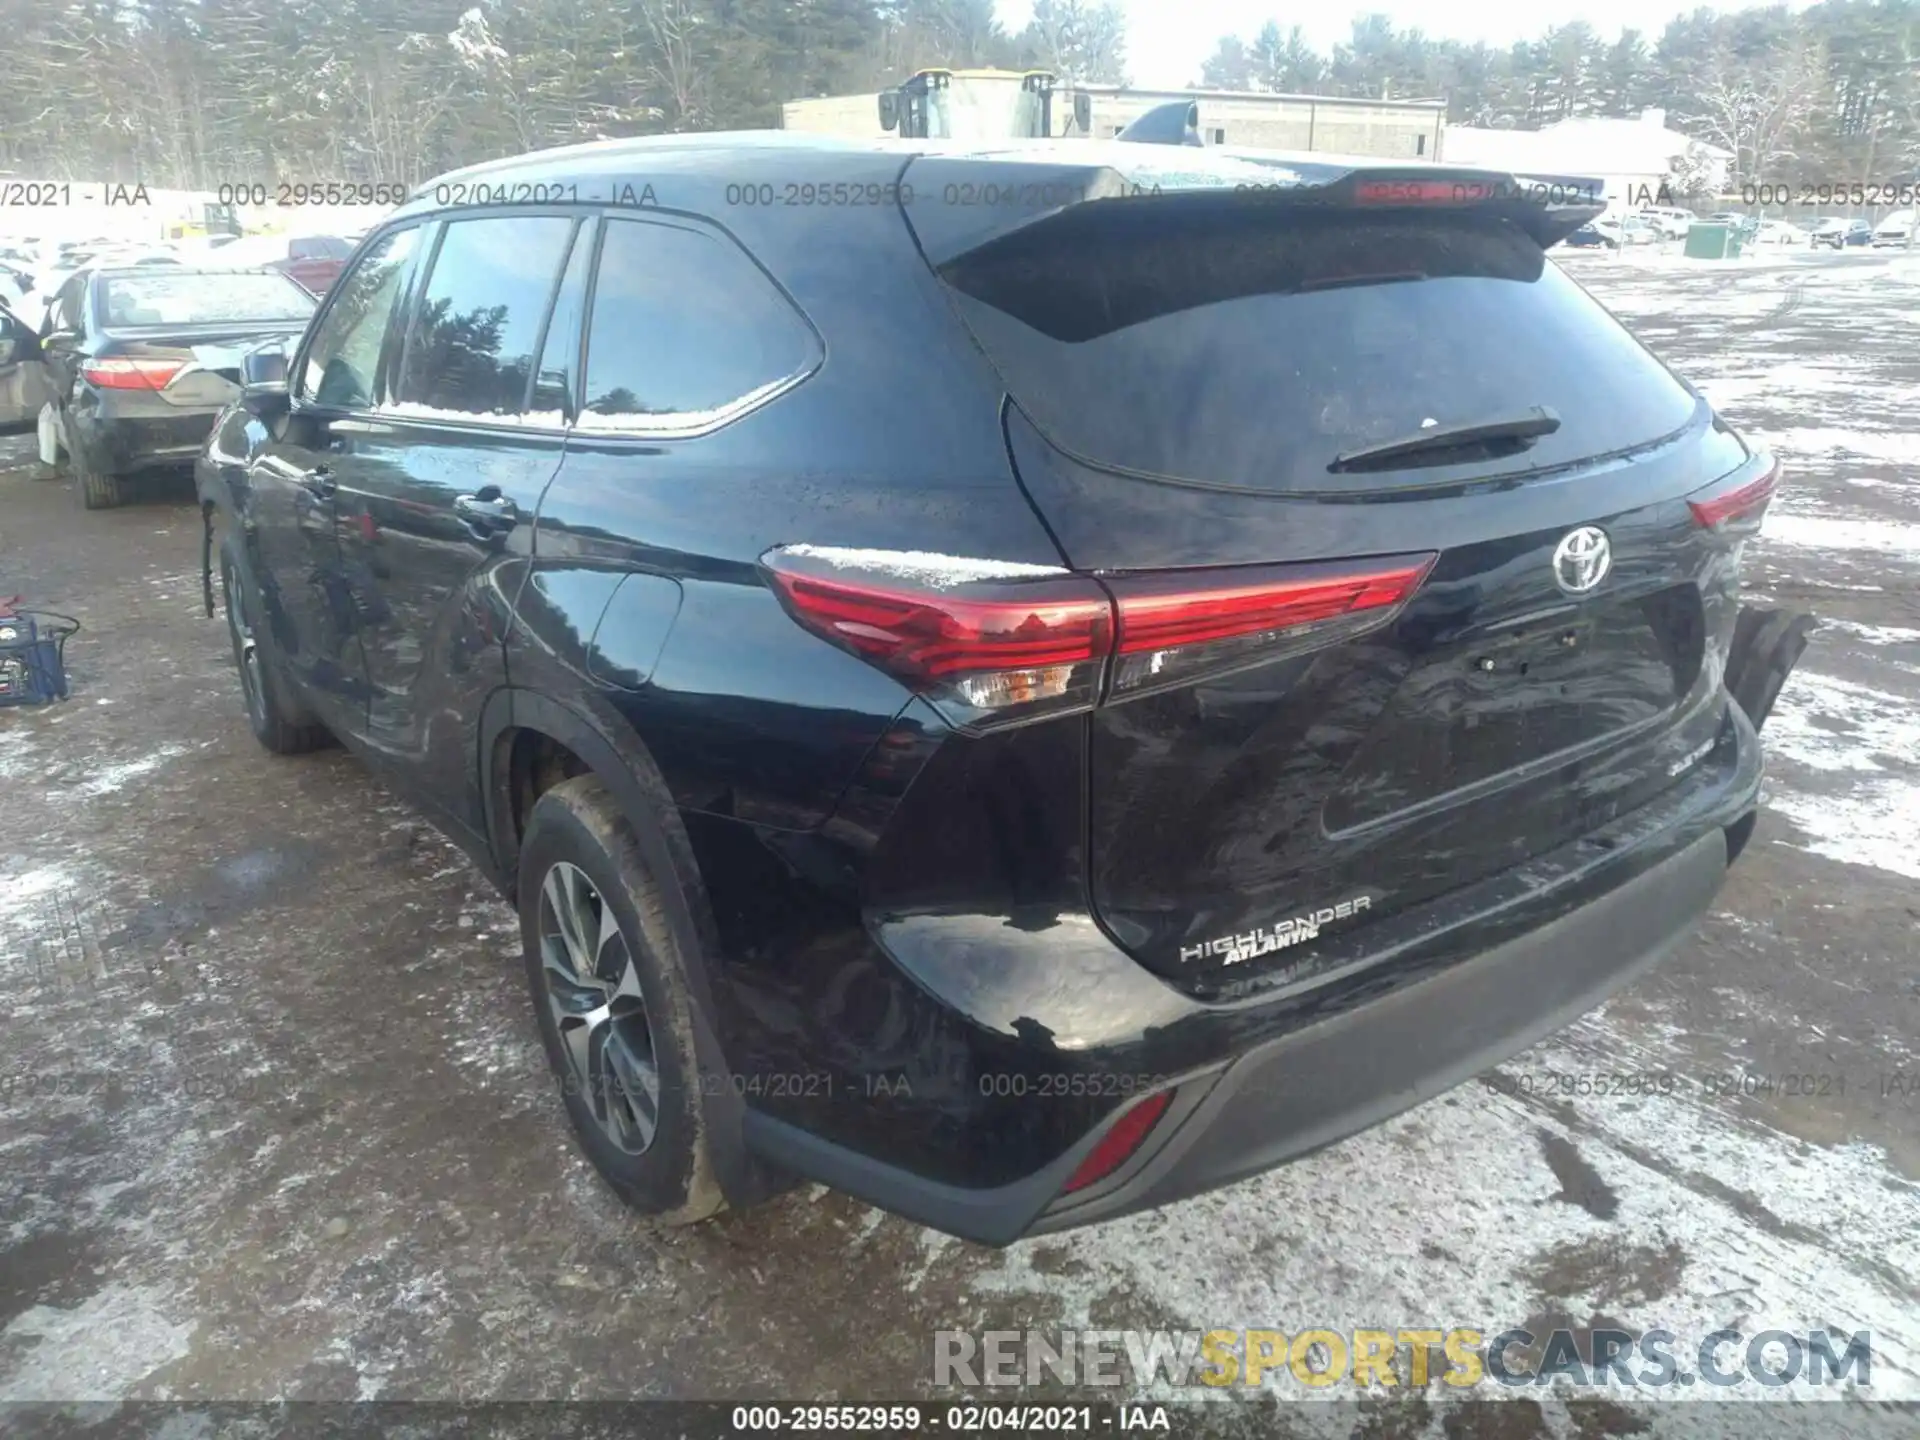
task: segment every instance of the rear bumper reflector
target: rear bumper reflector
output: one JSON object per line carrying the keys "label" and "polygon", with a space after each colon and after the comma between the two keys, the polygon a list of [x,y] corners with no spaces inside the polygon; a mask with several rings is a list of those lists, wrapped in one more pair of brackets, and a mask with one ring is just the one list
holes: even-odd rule
{"label": "rear bumper reflector", "polygon": [[1140,1100],[1124,1111],[1076,1169],[1063,1188],[1066,1193],[1078,1191],[1096,1183],[1111,1174],[1139,1149],[1170,1104],[1173,1092],[1163,1091]]}

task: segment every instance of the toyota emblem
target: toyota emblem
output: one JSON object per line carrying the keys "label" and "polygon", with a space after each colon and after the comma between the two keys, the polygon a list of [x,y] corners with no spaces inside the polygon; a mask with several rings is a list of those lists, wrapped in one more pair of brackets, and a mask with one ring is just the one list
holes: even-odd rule
{"label": "toyota emblem", "polygon": [[1609,538],[1603,530],[1594,526],[1582,526],[1569,531],[1558,543],[1552,556],[1552,565],[1556,581],[1562,590],[1570,594],[1583,594],[1596,588],[1611,570],[1611,548]]}

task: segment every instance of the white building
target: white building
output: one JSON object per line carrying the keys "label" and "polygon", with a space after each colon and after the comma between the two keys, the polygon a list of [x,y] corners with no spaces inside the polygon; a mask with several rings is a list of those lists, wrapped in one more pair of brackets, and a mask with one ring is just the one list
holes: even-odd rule
{"label": "white building", "polygon": [[[1610,206],[1631,210],[1647,204],[1684,203],[1679,194],[1692,179],[1707,193],[1720,194],[1730,181],[1733,152],[1698,141],[1667,127],[1665,110],[1651,109],[1636,119],[1584,118],[1565,120],[1536,131],[1448,126],[1443,133],[1441,157],[1448,162],[1501,170],[1588,176],[1602,179]],[[1663,184],[1675,193],[1672,201],[1659,198]]]}
{"label": "white building", "polygon": [[[1073,85],[1058,86],[1052,106],[1054,129],[1062,136],[1110,138],[1143,113],[1169,101],[1191,100],[1197,105],[1204,144],[1413,159],[1435,159],[1444,125],[1445,100],[1390,100],[1214,90],[1149,90],[1098,84],[1080,86],[1089,94],[1091,115],[1087,132],[1073,127]],[[782,104],[781,128],[871,137],[885,136],[878,122],[877,95],[867,94],[798,99]]]}

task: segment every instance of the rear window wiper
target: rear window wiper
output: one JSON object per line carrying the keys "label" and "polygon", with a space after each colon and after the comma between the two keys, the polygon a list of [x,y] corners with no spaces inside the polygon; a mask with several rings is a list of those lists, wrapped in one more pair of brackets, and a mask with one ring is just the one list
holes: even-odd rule
{"label": "rear window wiper", "polygon": [[1538,438],[1558,431],[1562,419],[1548,406],[1535,406],[1514,415],[1441,425],[1430,425],[1405,436],[1357,448],[1337,455],[1327,468],[1334,473],[1385,468],[1391,462],[1439,456],[1444,452],[1480,446],[1503,453],[1522,449]]}

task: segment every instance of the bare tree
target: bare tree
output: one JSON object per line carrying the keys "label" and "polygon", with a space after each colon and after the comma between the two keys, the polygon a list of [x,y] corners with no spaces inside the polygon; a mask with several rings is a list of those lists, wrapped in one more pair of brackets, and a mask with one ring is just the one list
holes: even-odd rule
{"label": "bare tree", "polygon": [[1824,77],[1824,58],[1819,47],[1802,36],[1768,52],[1742,59],[1723,46],[1712,57],[1694,103],[1693,118],[1701,137],[1734,153],[1732,182],[1738,184],[1771,177],[1775,167],[1795,158],[1820,95]]}
{"label": "bare tree", "polygon": [[641,0],[638,9],[650,51],[643,69],[656,94],[668,128],[675,132],[698,129],[710,121],[712,111],[710,99],[711,80],[704,29],[707,20],[695,0]]}

